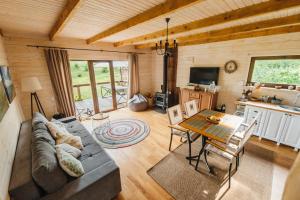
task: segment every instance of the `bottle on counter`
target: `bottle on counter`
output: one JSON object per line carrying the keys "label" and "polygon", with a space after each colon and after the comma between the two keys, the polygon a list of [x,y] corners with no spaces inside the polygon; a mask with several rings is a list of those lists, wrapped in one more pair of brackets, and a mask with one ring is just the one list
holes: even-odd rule
{"label": "bottle on counter", "polygon": [[225,114],[226,109],[226,105],[224,104],[222,104],[221,108],[221,112],[224,112]]}

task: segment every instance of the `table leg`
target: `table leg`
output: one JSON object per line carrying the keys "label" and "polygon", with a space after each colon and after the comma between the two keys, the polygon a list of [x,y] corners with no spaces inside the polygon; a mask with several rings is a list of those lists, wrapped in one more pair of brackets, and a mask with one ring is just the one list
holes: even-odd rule
{"label": "table leg", "polygon": [[198,159],[198,155],[192,156],[191,153],[191,143],[189,139],[190,135],[189,137],[189,133],[187,134],[188,136],[188,141],[189,145],[188,143],[189,147],[189,156],[186,156],[186,159],[189,160],[190,165],[192,160],[193,160],[197,161]]}
{"label": "table leg", "polygon": [[197,161],[195,168],[196,171],[198,168],[198,167],[202,153],[205,153],[205,159],[204,159],[207,169],[208,167],[209,172],[211,172],[211,170],[208,164],[206,157],[205,147],[206,145],[206,141],[208,138],[204,136],[202,136],[202,147],[200,151],[198,156]]}

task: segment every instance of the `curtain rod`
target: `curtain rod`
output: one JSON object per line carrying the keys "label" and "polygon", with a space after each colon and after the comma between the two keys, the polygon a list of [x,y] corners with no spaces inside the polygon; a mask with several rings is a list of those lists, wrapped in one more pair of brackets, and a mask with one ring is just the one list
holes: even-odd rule
{"label": "curtain rod", "polygon": [[134,54],[146,54],[148,53],[143,53],[131,52],[127,52],[112,50],[95,49],[91,49],[79,48],[63,47],[47,46],[31,45],[25,45],[28,47],[42,48],[49,49],[57,49],[68,50],[72,50],[89,51],[93,51],[106,52],[117,53]]}

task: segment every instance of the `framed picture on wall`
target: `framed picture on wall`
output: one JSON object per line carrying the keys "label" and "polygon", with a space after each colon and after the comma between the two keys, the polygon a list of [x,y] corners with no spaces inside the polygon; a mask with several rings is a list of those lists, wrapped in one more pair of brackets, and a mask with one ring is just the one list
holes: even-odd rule
{"label": "framed picture on wall", "polygon": [[6,94],[4,87],[4,86],[1,76],[0,77],[0,121],[2,121],[2,119],[7,111],[9,106],[8,100]]}
{"label": "framed picture on wall", "polygon": [[0,66],[0,76],[2,77],[2,81],[4,86],[7,97],[9,101],[9,103],[13,103],[12,102],[15,96],[15,91],[11,77],[9,70],[10,69],[6,66]]}

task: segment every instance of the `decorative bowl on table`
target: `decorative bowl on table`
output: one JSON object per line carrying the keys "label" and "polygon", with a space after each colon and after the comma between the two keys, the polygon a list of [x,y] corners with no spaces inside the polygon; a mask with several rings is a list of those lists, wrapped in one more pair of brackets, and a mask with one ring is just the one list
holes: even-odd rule
{"label": "decorative bowl on table", "polygon": [[211,123],[218,124],[220,122],[220,118],[219,118],[215,116],[209,116],[206,118],[206,122],[207,121]]}

